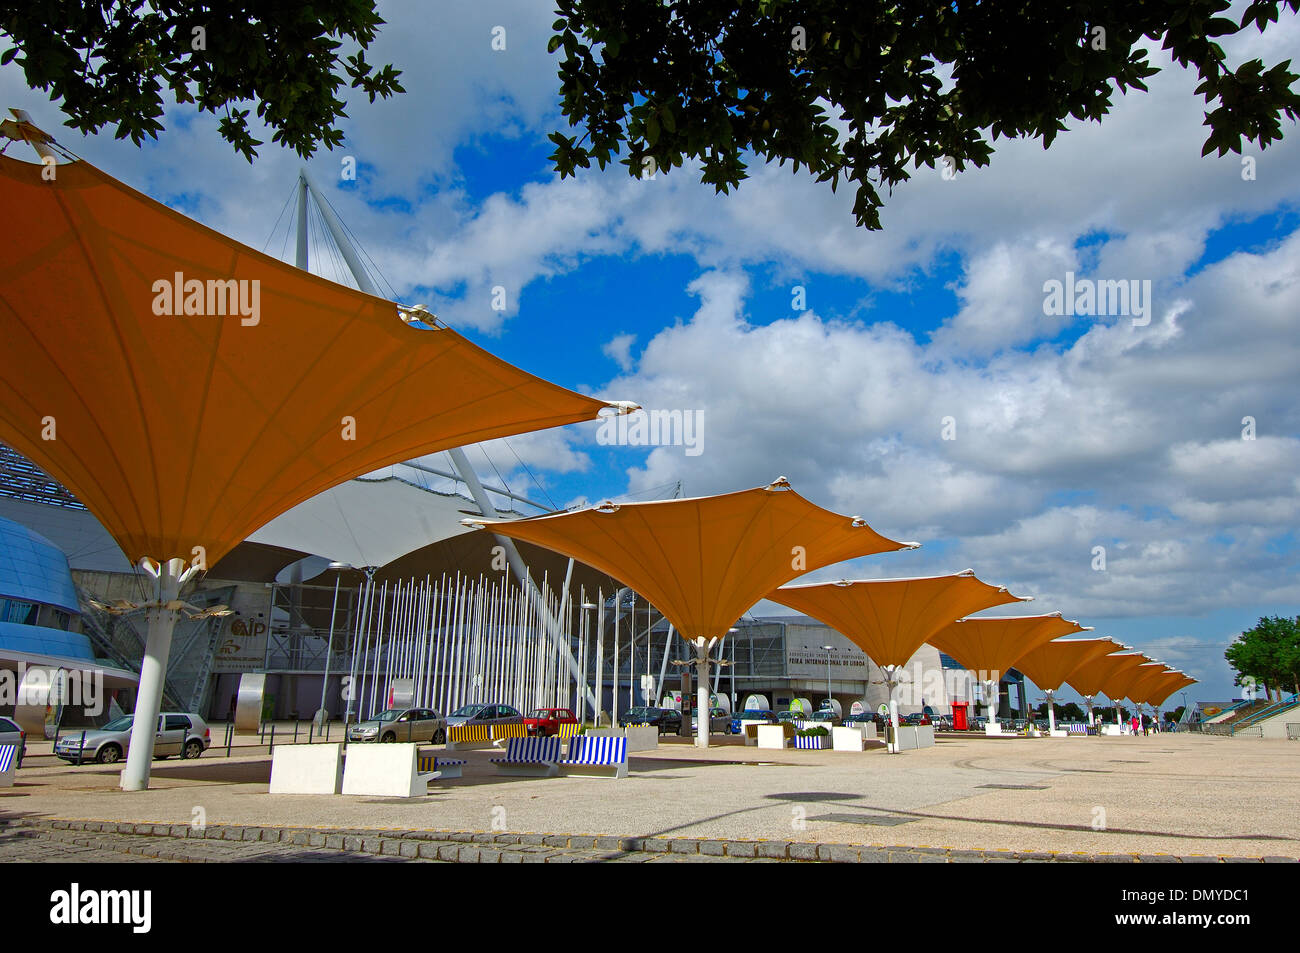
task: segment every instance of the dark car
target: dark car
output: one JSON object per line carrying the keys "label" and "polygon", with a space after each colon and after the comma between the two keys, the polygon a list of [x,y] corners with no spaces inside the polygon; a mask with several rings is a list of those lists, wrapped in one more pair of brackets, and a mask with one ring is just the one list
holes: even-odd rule
{"label": "dark car", "polygon": [[924,713],[913,713],[904,717],[899,723],[903,725],[912,726],[930,725],[931,721],[930,716]]}
{"label": "dark car", "polygon": [[852,726],[863,725],[869,723],[873,723],[879,732],[883,734],[888,723],[888,719],[877,712],[865,712],[857,714],[851,714],[845,717],[844,722],[844,726]]}
{"label": "dark car", "polygon": [[777,717],[774,711],[763,709],[746,709],[733,714],[731,722],[731,734],[741,734],[743,723],[762,724],[772,724],[776,722]]}
{"label": "dark car", "polygon": [[657,727],[659,734],[680,732],[682,721],[681,712],[671,709],[647,707],[633,707],[619,716],[619,725],[623,727],[630,725],[651,725]]}

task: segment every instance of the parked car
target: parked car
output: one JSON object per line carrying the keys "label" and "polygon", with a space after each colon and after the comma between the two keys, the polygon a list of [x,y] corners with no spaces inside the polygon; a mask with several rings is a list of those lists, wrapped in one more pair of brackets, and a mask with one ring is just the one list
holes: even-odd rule
{"label": "parked car", "polygon": [[[112,764],[121,760],[128,752],[134,716],[126,715],[110,722],[99,728],[86,730],[82,746],[82,731],[74,729],[61,736],[55,744],[53,754],[69,763],[94,761],[103,764]],[[160,760],[176,754],[187,760],[198,758],[211,744],[210,731],[202,719],[194,713],[164,712],[159,715],[155,742],[154,757]]]}
{"label": "parked car", "polygon": [[953,723],[951,717],[947,715],[932,715],[931,722],[936,731],[949,731],[953,730]]}
{"label": "parked car", "polygon": [[928,725],[932,724],[931,717],[923,712],[910,713],[900,720],[900,725],[915,726]]}
{"label": "parked car", "polygon": [[463,725],[489,725],[522,724],[524,720],[523,715],[516,709],[509,705],[493,703],[471,703],[460,707],[445,719],[447,727]]}
{"label": "parked car", "polygon": [[771,724],[776,722],[776,715],[773,711],[764,709],[750,709],[733,713],[731,721],[731,733],[736,734],[742,733],[742,723],[763,724]]}
{"label": "parked car", "polygon": [[636,725],[642,724],[656,726],[659,734],[680,732],[682,721],[681,712],[671,709],[640,706],[629,709],[619,716],[619,726]]}
{"label": "parked car", "polygon": [[0,745],[12,744],[16,746],[15,763],[15,768],[21,768],[23,759],[25,755],[25,744],[26,732],[14,722],[8,718],[0,717]]}
{"label": "parked car", "polygon": [[447,722],[438,712],[423,708],[394,708],[383,711],[371,718],[348,726],[348,742],[419,742],[430,741],[435,744],[445,743]]}
{"label": "parked car", "polygon": [[809,714],[801,711],[788,710],[790,711],[777,712],[776,719],[778,723],[792,723],[796,721],[804,721],[810,718]]}
{"label": "parked car", "polygon": [[[709,730],[711,734],[716,733],[722,734],[729,733],[731,729],[731,717],[725,710],[719,707],[711,708]],[[692,729],[698,729],[698,713],[692,712]]]}
{"label": "parked car", "polygon": [[534,710],[524,721],[528,734],[542,737],[553,736],[559,733],[560,725],[571,724],[575,725],[579,723],[572,711],[567,708],[548,708]]}
{"label": "parked car", "polygon": [[877,712],[864,712],[856,715],[852,714],[845,717],[844,722],[844,726],[853,726],[864,725],[868,723],[874,723],[878,731],[882,736],[885,731],[888,723],[888,719]]}
{"label": "parked car", "polygon": [[834,711],[830,709],[821,709],[806,716],[804,720],[821,726],[832,727],[840,722]]}

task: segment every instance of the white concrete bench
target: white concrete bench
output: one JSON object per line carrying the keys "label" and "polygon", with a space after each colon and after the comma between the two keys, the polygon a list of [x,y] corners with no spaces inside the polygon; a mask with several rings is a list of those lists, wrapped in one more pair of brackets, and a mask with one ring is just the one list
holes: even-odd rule
{"label": "white concrete bench", "polygon": [[570,750],[568,759],[559,762],[560,771],[565,776],[625,778],[628,772],[628,742],[626,737],[607,737],[577,736],[570,743]]}
{"label": "white concrete bench", "polygon": [[[831,738],[834,751],[852,751],[861,752],[866,749],[866,738],[864,732],[857,726],[834,726],[831,730]],[[870,726],[874,729],[874,723]]]}
{"label": "white concrete bench", "polygon": [[18,752],[18,746],[11,744],[0,745],[0,787],[11,787],[14,783],[14,774],[17,768]]}
{"label": "white concrete bench", "polygon": [[417,763],[418,756],[417,745],[413,743],[367,745],[351,744],[346,752],[342,794],[395,797],[414,797],[428,795],[427,784],[439,776],[438,772],[420,772]]}
{"label": "white concrete bench", "polygon": [[543,738],[539,737],[512,738],[508,740],[505,757],[490,759],[500,774],[516,776],[546,777],[556,775],[561,754],[561,739],[556,736]]}
{"label": "white concrete bench", "polygon": [[761,749],[783,749],[790,746],[790,740],[793,736],[793,728],[784,724],[770,725],[765,724],[757,726],[757,746]]}
{"label": "white concrete bench", "polygon": [[337,743],[324,744],[281,745],[274,748],[269,794],[338,794],[342,791],[343,771],[342,745]]}

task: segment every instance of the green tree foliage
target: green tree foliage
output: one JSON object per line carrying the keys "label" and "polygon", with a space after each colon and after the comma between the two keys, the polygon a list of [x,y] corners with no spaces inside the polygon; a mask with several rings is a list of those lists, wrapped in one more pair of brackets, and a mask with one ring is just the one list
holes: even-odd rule
{"label": "green tree foliage", "polygon": [[[174,103],[193,104],[201,111],[221,115],[220,134],[251,162],[262,142],[251,136],[245,104],[255,102],[257,116],[274,131],[272,138],[308,158],[322,144],[329,150],[343,141],[337,120],[347,117],[337,93],[345,81],[374,99],[404,92],[393,66],[373,67],[364,54],[384,21],[375,13],[374,0],[315,0],[310,4],[280,0],[226,0],[218,4],[176,0],[125,3],[118,0],[0,2],[0,32],[13,43],[0,57],[0,63],[14,62],[24,70],[28,86],[48,92],[67,116],[66,125],[89,134],[116,124],[116,138],[129,138],[136,144],[163,131],[164,89]],[[345,41],[357,48],[354,54],[339,56]]]}
{"label": "green tree foliage", "polygon": [[1070,722],[1081,722],[1086,721],[1086,713],[1083,708],[1076,703],[1069,702],[1058,706],[1057,711],[1058,720]]}
{"label": "green tree foliage", "polygon": [[1145,80],[1157,72],[1145,48],[1163,46],[1179,66],[1198,72],[1209,132],[1202,153],[1240,151],[1244,139],[1265,147],[1282,137],[1282,117],[1297,118],[1300,102],[1289,60],[1268,67],[1257,59],[1233,66],[1216,40],[1277,22],[1280,8],[1300,11],[1300,0],[1251,0],[1237,21],[1226,17],[1229,0],[984,0],[978,3],[947,0],[672,0],[631,4],[618,0],[559,0],[549,50],[558,52],[563,112],[582,137],[553,133],[553,163],[563,177],[596,162],[603,170],[619,153],[632,176],[680,167],[687,158],[700,162],[702,181],[725,193],[746,177],[745,152],[807,170],[834,189],[843,178],[856,184],[855,218],[864,227],[880,229],[881,192],[909,179],[909,170],[940,163],[953,172],[988,163],[999,136],[1034,138],[1049,146],[1068,118],[1099,121],[1109,113],[1116,91],[1146,90]]}
{"label": "green tree foliage", "polygon": [[1234,683],[1238,685],[1257,683],[1270,688],[1300,692],[1300,619],[1278,616],[1260,618],[1255,627],[1242,633],[1225,651],[1224,656],[1237,673]]}

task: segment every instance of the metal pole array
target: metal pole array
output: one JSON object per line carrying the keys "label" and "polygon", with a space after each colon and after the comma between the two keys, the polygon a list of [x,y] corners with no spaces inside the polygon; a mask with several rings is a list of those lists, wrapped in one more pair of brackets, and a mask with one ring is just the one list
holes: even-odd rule
{"label": "metal pole array", "polygon": [[[414,687],[414,705],[448,713],[469,702],[508,704],[524,712],[537,707],[561,706],[590,696],[582,670],[571,672],[568,664],[577,608],[562,594],[552,593],[544,582],[541,590],[525,591],[505,577],[472,579],[459,574],[436,580],[366,583],[353,643],[358,647],[351,666],[359,719],[369,717],[386,706],[394,680],[409,679]],[[562,640],[555,635],[557,621],[564,633]]]}

